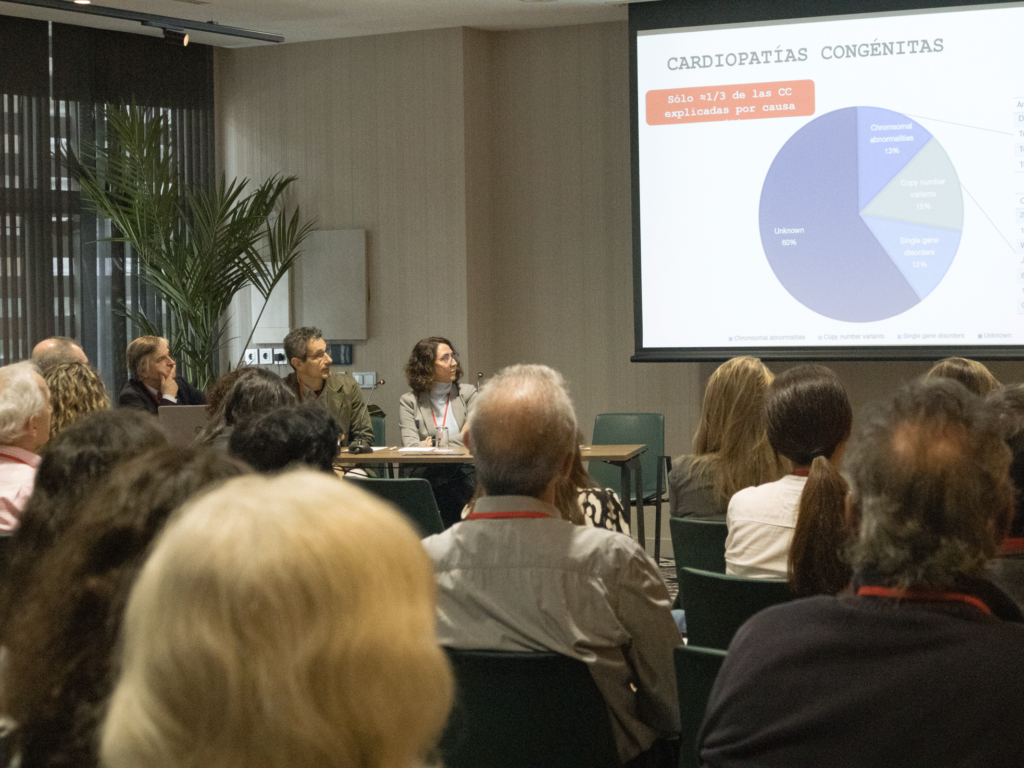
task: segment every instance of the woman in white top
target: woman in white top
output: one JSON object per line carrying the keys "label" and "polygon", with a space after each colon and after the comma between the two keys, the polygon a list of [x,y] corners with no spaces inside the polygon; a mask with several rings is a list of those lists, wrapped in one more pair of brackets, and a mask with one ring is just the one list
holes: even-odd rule
{"label": "woman in white top", "polygon": [[[789,370],[777,376],[768,388],[765,406],[768,436],[772,449],[793,463],[793,472],[774,482],[740,490],[730,500],[727,513],[726,570],[728,574],[750,578],[788,578],[790,549],[799,515],[804,517],[801,527],[812,531],[826,525],[834,531],[837,515],[841,518],[844,484],[839,473],[841,457],[852,428],[852,411],[843,385],[834,372],[821,365],[804,365]],[[838,561],[841,554],[828,552],[824,560]],[[812,547],[819,537],[810,535]],[[804,497],[814,504],[801,505]],[[832,545],[822,541],[824,548]]]}
{"label": "woman in white top", "polygon": [[[430,446],[442,425],[447,429],[450,447],[457,448],[463,447],[461,435],[477,392],[474,387],[460,388],[459,382],[463,374],[458,354],[449,340],[442,337],[429,337],[418,342],[413,349],[406,367],[406,374],[411,390],[400,398],[399,423],[404,447]],[[475,485],[475,474],[471,465],[433,464],[415,468],[411,475],[428,479],[431,483],[444,522],[447,526],[459,521],[461,510],[472,497]]]}

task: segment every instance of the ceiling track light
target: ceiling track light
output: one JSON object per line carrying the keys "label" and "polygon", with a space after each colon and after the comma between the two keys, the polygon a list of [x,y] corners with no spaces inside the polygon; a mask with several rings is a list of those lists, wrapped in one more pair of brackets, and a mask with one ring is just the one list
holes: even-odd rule
{"label": "ceiling track light", "polygon": [[156,27],[162,29],[164,41],[174,45],[184,47],[188,45],[189,41],[189,36],[182,27],[176,26],[169,26],[163,23],[144,21],[142,25],[148,27]]}
{"label": "ceiling track light", "polygon": [[[88,4],[78,4],[64,0],[0,0],[0,1],[62,11],[88,14],[141,23],[146,26],[156,27],[164,30],[164,39],[183,45],[187,45],[187,36],[185,30],[277,43],[284,42],[284,35],[221,25],[214,22],[202,22]],[[170,38],[168,30],[182,34],[184,38]]]}

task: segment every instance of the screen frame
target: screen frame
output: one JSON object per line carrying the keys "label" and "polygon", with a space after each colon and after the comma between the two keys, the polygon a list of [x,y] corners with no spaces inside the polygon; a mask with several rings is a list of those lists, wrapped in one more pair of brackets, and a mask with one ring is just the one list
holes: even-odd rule
{"label": "screen frame", "polygon": [[634,351],[630,362],[721,362],[738,356],[751,355],[767,361],[813,361],[934,360],[952,356],[968,356],[991,360],[1024,361],[1024,345],[957,345],[761,347],[644,348],[643,341],[639,148],[639,96],[637,50],[637,33],[654,30],[705,27],[779,21],[938,9],[961,9],[1018,4],[1019,0],[967,0],[940,2],[933,0],[848,0],[839,7],[828,0],[727,0],[711,3],[705,0],[662,0],[629,4],[628,11],[632,210]]}

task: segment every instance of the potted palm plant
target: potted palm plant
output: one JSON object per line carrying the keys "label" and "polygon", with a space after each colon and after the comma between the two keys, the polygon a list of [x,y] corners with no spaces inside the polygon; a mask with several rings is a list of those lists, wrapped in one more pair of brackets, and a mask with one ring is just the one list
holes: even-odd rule
{"label": "potted palm plant", "polygon": [[296,177],[273,176],[248,192],[248,179],[227,181],[223,176],[217,184],[197,187],[183,184],[177,165],[178,159],[168,143],[166,115],[156,109],[135,106],[107,108],[108,141],[104,144],[84,148],[77,154],[67,145],[60,150],[61,160],[80,187],[83,199],[101,216],[111,220],[116,240],[129,243],[141,266],[140,276],[162,299],[170,317],[170,326],[164,334],[139,306],[119,309],[147,334],[168,336],[172,352],[180,357],[190,377],[203,388],[218,375],[219,351],[225,342],[223,317],[236,293],[251,284],[263,299],[257,322],[273,290],[301,254],[300,245],[314,228],[314,222],[302,223],[297,205],[289,214],[282,198]]}

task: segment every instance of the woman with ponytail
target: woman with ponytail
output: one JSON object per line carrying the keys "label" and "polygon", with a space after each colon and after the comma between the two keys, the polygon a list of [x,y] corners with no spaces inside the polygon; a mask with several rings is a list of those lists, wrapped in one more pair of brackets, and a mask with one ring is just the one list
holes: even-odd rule
{"label": "woman with ponytail", "polygon": [[792,462],[793,472],[777,481],[739,491],[730,500],[727,516],[729,529],[726,547],[727,573],[750,578],[790,578],[798,595],[841,590],[850,576],[842,554],[845,544],[844,509],[846,486],[839,472],[842,455],[852,428],[852,411],[845,390],[836,374],[822,365],[803,365],[778,375],[768,388],[765,405],[768,439],[774,451]]}

